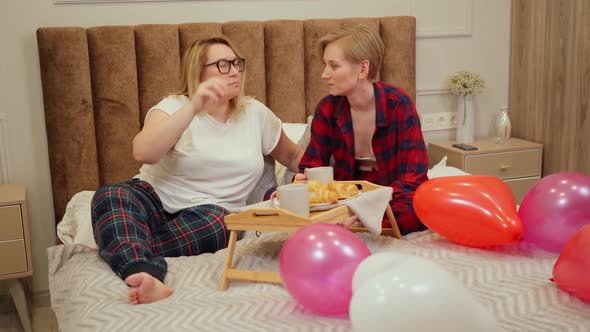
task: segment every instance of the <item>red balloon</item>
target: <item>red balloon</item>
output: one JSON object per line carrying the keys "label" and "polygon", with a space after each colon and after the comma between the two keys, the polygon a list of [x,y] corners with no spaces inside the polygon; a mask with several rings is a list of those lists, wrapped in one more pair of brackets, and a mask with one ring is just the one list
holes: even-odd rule
{"label": "red balloon", "polygon": [[498,178],[490,176],[456,176],[436,178],[428,181],[419,186],[414,197],[414,208],[417,215],[428,228],[450,240],[466,246],[475,247],[484,247],[510,244],[520,241],[523,237],[523,226],[516,210],[515,199],[511,190],[505,183]]}
{"label": "red balloon", "polygon": [[586,225],[579,230],[566,244],[554,266],[553,271],[553,278],[559,288],[572,294],[586,301],[590,302],[590,234],[590,225]]}

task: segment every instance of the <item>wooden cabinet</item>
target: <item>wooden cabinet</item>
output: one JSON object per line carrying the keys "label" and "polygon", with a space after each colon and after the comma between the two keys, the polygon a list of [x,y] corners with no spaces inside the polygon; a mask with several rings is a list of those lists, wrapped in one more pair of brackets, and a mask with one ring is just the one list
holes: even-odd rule
{"label": "wooden cabinet", "polygon": [[517,203],[521,202],[528,189],[540,179],[542,172],[542,153],[543,145],[515,138],[511,138],[506,144],[494,144],[486,140],[479,140],[469,145],[476,146],[478,150],[466,151],[453,147],[454,141],[434,142],[429,143],[428,152],[431,167],[438,163],[443,157],[447,155],[447,166],[453,166],[473,175],[489,175],[498,177],[508,184],[515,196]]}
{"label": "wooden cabinet", "polygon": [[33,270],[32,266],[29,226],[25,187],[23,185],[11,184],[6,185],[0,185],[0,280],[5,280],[9,286],[9,291],[13,299],[25,331],[31,331],[31,327],[27,300],[21,278],[32,276]]}
{"label": "wooden cabinet", "polygon": [[509,107],[512,124],[512,133],[516,136],[544,144],[543,171],[544,175],[567,171],[590,175],[590,108],[590,0],[580,0],[559,1],[551,0],[512,0],[511,5],[511,22],[509,100]]}

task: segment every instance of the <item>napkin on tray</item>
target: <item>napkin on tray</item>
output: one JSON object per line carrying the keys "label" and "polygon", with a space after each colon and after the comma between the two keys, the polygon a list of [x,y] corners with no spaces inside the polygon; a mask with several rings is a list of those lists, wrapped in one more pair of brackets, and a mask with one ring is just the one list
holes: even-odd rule
{"label": "napkin on tray", "polygon": [[[312,207],[311,211],[327,210],[342,205],[347,205],[350,209],[358,218],[361,222],[368,230],[371,234],[381,234],[382,228],[382,219],[386,208],[389,203],[393,191],[391,187],[382,187],[371,191],[364,192],[354,197],[332,204]],[[230,212],[239,212],[250,209],[257,208],[274,208],[269,200],[239,208],[234,209]]]}
{"label": "napkin on tray", "polygon": [[378,235],[381,234],[382,228],[382,220],[387,206],[392,196],[393,191],[391,187],[382,187],[371,191],[363,192],[362,194],[345,201],[341,202],[341,204],[346,204],[368,230],[370,233]]}

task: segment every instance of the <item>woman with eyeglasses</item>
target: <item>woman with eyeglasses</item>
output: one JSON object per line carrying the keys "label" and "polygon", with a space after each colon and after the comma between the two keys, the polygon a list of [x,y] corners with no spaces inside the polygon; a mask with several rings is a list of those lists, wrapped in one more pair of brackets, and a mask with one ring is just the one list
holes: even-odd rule
{"label": "woman with eyeglasses", "polygon": [[[413,196],[418,186],[427,180],[428,158],[417,112],[410,96],[401,88],[377,80],[383,60],[384,46],[379,34],[373,29],[364,25],[344,27],[321,38],[318,42],[320,55],[325,64],[322,77],[327,83],[330,95],[323,98],[317,105],[311,125],[311,139],[299,166],[301,173],[295,175],[295,180],[307,180],[305,169],[329,165],[334,159],[334,180],[364,180],[384,186],[391,186],[393,190],[391,206],[400,230],[404,234],[425,229],[413,210]],[[343,222],[343,226],[348,226],[356,221],[354,216]],[[383,218],[383,227],[389,227],[389,219]]]}
{"label": "woman with eyeglasses", "polygon": [[246,61],[227,38],[221,36],[197,41],[186,52],[182,61],[180,85],[176,92],[166,97],[148,111],[143,128],[135,137],[133,143],[133,157],[143,164],[138,175],[130,181],[104,187],[98,190],[92,199],[92,217],[94,233],[101,255],[114,271],[129,287],[129,300],[131,304],[151,303],[169,297],[174,291],[164,283],[167,267],[164,257],[188,256],[214,252],[227,246],[229,235],[223,218],[232,209],[245,206],[248,195],[255,187],[262,174],[264,156],[269,155],[292,170],[296,170],[303,150],[287,138],[282,130],[281,121],[264,105],[255,99],[244,96],[244,88]]}

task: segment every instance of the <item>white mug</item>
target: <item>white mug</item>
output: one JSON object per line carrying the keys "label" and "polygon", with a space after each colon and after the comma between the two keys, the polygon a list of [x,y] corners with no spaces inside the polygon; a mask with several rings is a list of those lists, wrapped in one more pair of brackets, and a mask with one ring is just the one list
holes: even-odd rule
{"label": "white mug", "polygon": [[309,200],[309,189],[307,184],[286,184],[278,187],[276,191],[271,194],[271,203],[278,194],[279,207],[295,214],[307,217],[309,216],[310,209]]}
{"label": "white mug", "polygon": [[318,181],[324,184],[327,184],[334,179],[333,172],[333,167],[329,166],[323,166],[325,167],[320,167],[308,168],[307,171],[307,179],[310,180],[314,181]]}

